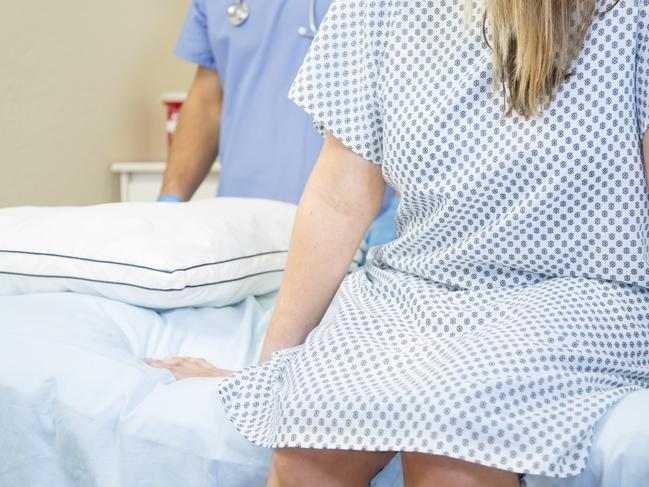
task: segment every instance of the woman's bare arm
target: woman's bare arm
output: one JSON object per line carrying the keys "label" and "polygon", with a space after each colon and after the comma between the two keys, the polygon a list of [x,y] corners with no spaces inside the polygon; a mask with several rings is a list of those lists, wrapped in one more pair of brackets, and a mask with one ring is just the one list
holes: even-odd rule
{"label": "woman's bare arm", "polygon": [[[350,264],[354,254],[364,234],[380,208],[385,186],[380,167],[361,158],[346,147],[334,137],[329,135],[307,184],[298,208],[290,244],[286,270],[260,357],[261,362],[268,360],[273,352],[303,343],[309,332],[319,323],[331,302]],[[200,358],[176,358],[164,360],[145,360],[150,365],[169,369],[178,378],[228,376],[232,371],[219,369]]]}
{"label": "woman's bare arm", "polygon": [[310,331],[319,323],[339,286],[365,232],[379,210],[385,186],[380,167],[361,158],[332,136],[327,136],[321,153],[307,184],[298,208],[289,250],[287,266],[276,305],[262,350],[260,361],[268,360],[272,352],[302,343]]}

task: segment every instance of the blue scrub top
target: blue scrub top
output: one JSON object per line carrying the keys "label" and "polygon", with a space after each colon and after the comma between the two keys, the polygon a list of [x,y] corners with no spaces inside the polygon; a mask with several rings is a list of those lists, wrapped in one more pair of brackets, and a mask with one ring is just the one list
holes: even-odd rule
{"label": "blue scrub top", "polygon": [[[309,0],[245,0],[250,8],[250,16],[245,23],[237,27],[230,24],[226,11],[234,0],[193,0],[176,49],[177,56],[192,63],[218,71],[224,94],[219,150],[222,167],[218,196],[258,197],[297,203],[323,143],[322,137],[316,130],[310,117],[288,99],[288,92],[312,40],[297,34],[298,27],[309,25]],[[316,0],[316,20],[318,26],[329,6],[331,0]]]}

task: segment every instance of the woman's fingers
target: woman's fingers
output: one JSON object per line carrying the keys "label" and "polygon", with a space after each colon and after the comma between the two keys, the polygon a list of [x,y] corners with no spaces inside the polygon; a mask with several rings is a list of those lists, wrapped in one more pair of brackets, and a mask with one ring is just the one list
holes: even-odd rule
{"label": "woman's fingers", "polygon": [[215,367],[203,358],[189,357],[173,357],[162,360],[144,358],[144,362],[153,367],[168,369],[177,379],[182,379],[196,377],[225,377],[232,375],[233,371],[229,370],[221,369]]}
{"label": "woman's fingers", "polygon": [[161,360],[145,358],[144,361],[146,363],[151,366],[156,367],[163,367],[167,365],[166,363]]}

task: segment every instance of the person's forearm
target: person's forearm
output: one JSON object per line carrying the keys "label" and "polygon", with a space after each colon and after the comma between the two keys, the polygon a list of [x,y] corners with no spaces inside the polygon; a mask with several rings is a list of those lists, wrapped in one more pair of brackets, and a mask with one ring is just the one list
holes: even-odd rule
{"label": "person's forearm", "polygon": [[349,160],[351,152],[344,148],[336,141],[335,145],[327,142],[308,182],[298,208],[291,240],[286,270],[275,308],[261,354],[260,361],[267,361],[274,351],[294,346],[303,342],[310,331],[320,322],[344,276],[364,234],[380,207],[384,184],[378,168],[366,166],[355,171],[344,165],[372,165],[354,155]]}
{"label": "person's forearm", "polygon": [[[217,155],[221,113],[221,104],[220,85],[210,78],[206,82],[198,76],[181,111],[172,146],[170,152],[160,194],[167,194],[176,195],[184,200],[190,199],[209,171]],[[206,76],[216,76],[216,73],[212,74]]]}

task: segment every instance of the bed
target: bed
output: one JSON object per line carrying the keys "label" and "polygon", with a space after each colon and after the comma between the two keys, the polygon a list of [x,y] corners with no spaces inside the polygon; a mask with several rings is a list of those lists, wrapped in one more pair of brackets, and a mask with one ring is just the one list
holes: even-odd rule
{"label": "bed", "polygon": [[[103,208],[83,214],[71,209],[0,211],[0,450],[0,487],[53,486],[263,486],[272,452],[246,442],[224,417],[216,392],[220,379],[195,379],[176,381],[168,371],[152,368],[141,362],[144,357],[200,356],[220,367],[238,369],[256,363],[281,277],[294,209],[264,202],[257,205],[233,201],[216,208],[212,202],[175,208],[179,215],[160,217],[160,206]],[[527,478],[528,487],[641,487],[649,484],[649,390],[628,395],[601,422],[586,472],[571,479]],[[397,457],[373,480],[373,487],[397,487],[403,485]],[[218,222],[205,226],[205,234],[197,234],[195,217],[204,220],[214,213],[233,212],[232,220],[209,236]],[[264,254],[263,247],[272,260],[233,260],[230,251],[251,255]],[[63,238],[42,239],[45,228],[50,232],[73,233],[73,245]],[[188,252],[207,260],[201,264],[173,261]],[[166,242],[154,251],[135,250],[150,240]],[[258,276],[233,281],[232,273]],[[80,227],[93,234],[78,241],[83,232],[71,230]],[[202,285],[228,281],[227,287]],[[273,232],[259,230],[271,222]],[[190,235],[178,235],[185,224]],[[266,273],[250,272],[267,265]],[[226,231],[235,244],[228,248]],[[202,245],[188,249],[196,238]],[[202,274],[190,274],[197,264]],[[93,221],[103,222],[90,230]],[[135,228],[145,228],[139,237]],[[261,215],[253,219],[247,212]],[[116,234],[123,238],[117,246]]]}

